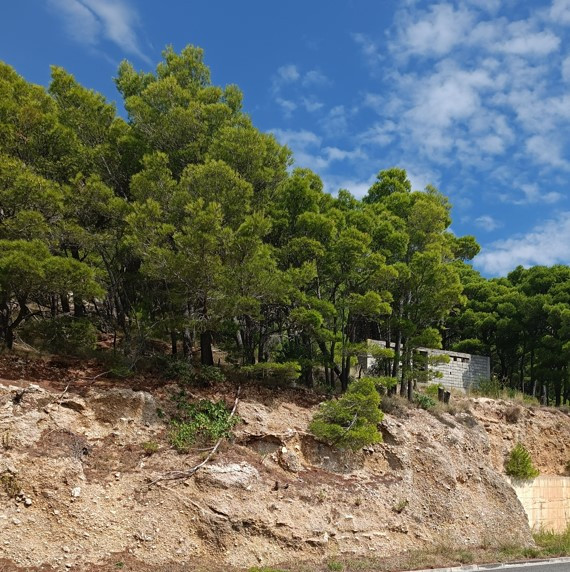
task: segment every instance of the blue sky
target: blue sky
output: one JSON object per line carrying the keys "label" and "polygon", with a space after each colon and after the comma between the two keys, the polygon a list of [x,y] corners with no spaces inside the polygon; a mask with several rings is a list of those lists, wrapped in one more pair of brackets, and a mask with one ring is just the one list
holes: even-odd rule
{"label": "blue sky", "polygon": [[244,107],[259,128],[271,132],[294,150],[297,164],[317,171],[330,193],[344,187],[361,198],[379,170],[393,166],[405,167],[416,190],[431,182],[449,197],[454,205],[452,230],[458,235],[474,234],[483,248],[473,265],[486,275],[503,275],[518,265],[570,263],[570,48],[570,0],[444,0],[436,3],[413,0],[321,0],[277,2],[262,0],[204,2],[163,0],[21,0],[3,4],[0,57],[31,82],[48,85],[50,64],[63,66],[83,84],[121,103],[112,80],[121,59],[129,59],[138,69],[153,69],[167,43],[179,50],[187,44],[202,46],[215,84],[237,83],[244,93]]}

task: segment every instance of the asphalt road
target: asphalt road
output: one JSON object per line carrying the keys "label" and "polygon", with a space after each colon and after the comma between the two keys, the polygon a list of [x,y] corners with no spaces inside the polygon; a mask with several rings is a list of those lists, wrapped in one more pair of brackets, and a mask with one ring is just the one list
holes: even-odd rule
{"label": "asphalt road", "polygon": [[[559,572],[570,572],[570,559],[566,559],[558,562],[555,560],[548,562],[544,562],[520,564],[485,565],[485,564],[452,568],[442,569],[438,569],[442,572],[472,572]],[[433,570],[432,572],[438,572],[438,570]],[[431,571],[421,571],[424,572],[429,572]]]}
{"label": "asphalt road", "polygon": [[570,562],[561,562],[563,563],[532,564],[528,564],[520,566],[495,568],[487,568],[481,567],[481,570],[498,571],[500,570],[506,572],[570,572]]}

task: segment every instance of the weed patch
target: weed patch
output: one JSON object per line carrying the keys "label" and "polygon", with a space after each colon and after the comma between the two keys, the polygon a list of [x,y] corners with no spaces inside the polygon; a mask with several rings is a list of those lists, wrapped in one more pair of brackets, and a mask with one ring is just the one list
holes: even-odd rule
{"label": "weed patch", "polygon": [[215,402],[207,400],[202,400],[196,403],[189,403],[179,396],[177,400],[177,416],[171,420],[171,429],[169,433],[169,440],[172,446],[180,453],[186,452],[195,444],[209,444],[223,437],[229,437],[232,429],[239,421],[239,417],[233,417],[223,401]]}

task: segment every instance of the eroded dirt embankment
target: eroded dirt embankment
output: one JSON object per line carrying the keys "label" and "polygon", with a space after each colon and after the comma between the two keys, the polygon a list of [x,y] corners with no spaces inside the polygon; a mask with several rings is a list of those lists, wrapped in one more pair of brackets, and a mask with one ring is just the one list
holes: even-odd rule
{"label": "eroded dirt embankment", "polygon": [[[305,430],[315,408],[314,398],[302,393],[278,394],[268,389],[245,387],[237,410],[243,422],[236,429],[234,442],[224,444],[210,464],[189,480],[165,482],[149,487],[148,482],[170,470],[193,466],[203,458],[204,451],[180,456],[167,445],[165,415],[172,407],[172,386],[155,389],[152,393],[72,380],[66,392],[54,390],[54,383],[0,379],[0,476],[0,561],[23,569],[102,570],[127,562],[140,562],[139,570],[226,569],[317,559],[332,555],[388,555],[432,544],[467,547],[533,543],[524,512],[502,471],[505,455],[516,439],[527,443],[544,473],[560,471],[569,455],[570,419],[564,413],[523,409],[515,422],[504,421],[509,404],[479,398],[453,415],[413,409],[386,417],[381,427],[385,442],[357,454],[341,454],[314,440]],[[226,399],[231,405],[235,388],[229,385],[195,395]],[[152,440],[159,444],[158,452],[148,457],[141,444]]]}

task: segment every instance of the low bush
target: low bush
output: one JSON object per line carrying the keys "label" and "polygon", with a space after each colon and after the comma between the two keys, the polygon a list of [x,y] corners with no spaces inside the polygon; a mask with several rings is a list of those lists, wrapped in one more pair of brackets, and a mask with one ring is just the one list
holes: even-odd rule
{"label": "low bush", "polygon": [[364,378],[352,382],[347,391],[342,397],[322,403],[309,426],[310,431],[318,438],[340,449],[349,449],[356,451],[367,445],[380,442],[382,438],[377,426],[383,419],[383,415],[379,408],[380,402],[380,397],[371,378]]}
{"label": "low bush", "polygon": [[414,401],[419,408],[426,410],[432,409],[436,405],[436,401],[428,395],[423,394],[419,393],[414,393]]}
{"label": "low bush", "polygon": [[85,356],[91,353],[95,348],[97,337],[96,327],[86,318],[77,318],[66,315],[51,319],[27,322],[21,330],[21,336],[23,340],[44,350],[55,353],[77,356]]}
{"label": "low bush", "polygon": [[569,525],[563,533],[557,533],[550,531],[540,531],[534,534],[534,539],[536,543],[540,548],[541,556],[554,557],[565,556],[570,555],[570,527]]}
{"label": "low bush", "polygon": [[378,376],[374,377],[366,377],[361,379],[370,379],[374,384],[376,388],[382,395],[386,395],[390,394],[394,387],[398,386],[398,379],[394,377],[386,376]]}
{"label": "low bush", "polygon": [[195,444],[209,444],[223,437],[229,437],[232,429],[240,420],[237,416],[232,417],[230,412],[223,401],[214,402],[207,400],[202,400],[196,403],[190,403],[178,398],[178,415],[171,422],[171,429],[169,433],[169,440],[172,446],[179,452],[186,452]]}
{"label": "low bush", "polygon": [[402,397],[397,395],[388,395],[382,397],[380,405],[380,409],[385,413],[392,415],[396,417],[403,417],[407,414],[409,409],[411,405],[407,398]]}
{"label": "low bush", "polygon": [[506,474],[516,479],[527,480],[537,477],[539,475],[539,471],[534,466],[530,454],[527,450],[521,443],[517,443],[510,453],[509,458],[505,466],[505,470]]}
{"label": "low bush", "polygon": [[153,441],[142,442],[141,446],[146,456],[150,456],[157,452],[159,447],[157,442]]}
{"label": "low bush", "polygon": [[509,423],[514,424],[518,422],[522,414],[522,410],[520,406],[516,405],[511,405],[506,408],[505,413],[505,420]]}
{"label": "low bush", "polygon": [[432,398],[437,399],[438,395],[439,389],[443,387],[441,384],[437,383],[433,383],[426,386],[423,391],[427,395]]}
{"label": "low bush", "polygon": [[0,483],[5,493],[9,498],[13,498],[17,496],[21,489],[21,486],[17,478],[14,474],[9,471],[4,471],[0,476]]}
{"label": "low bush", "polygon": [[243,366],[240,371],[248,377],[255,379],[262,380],[272,379],[282,381],[286,384],[294,383],[299,377],[301,370],[299,363],[295,362],[286,362],[282,363],[270,362],[259,362],[259,363],[247,366]]}

